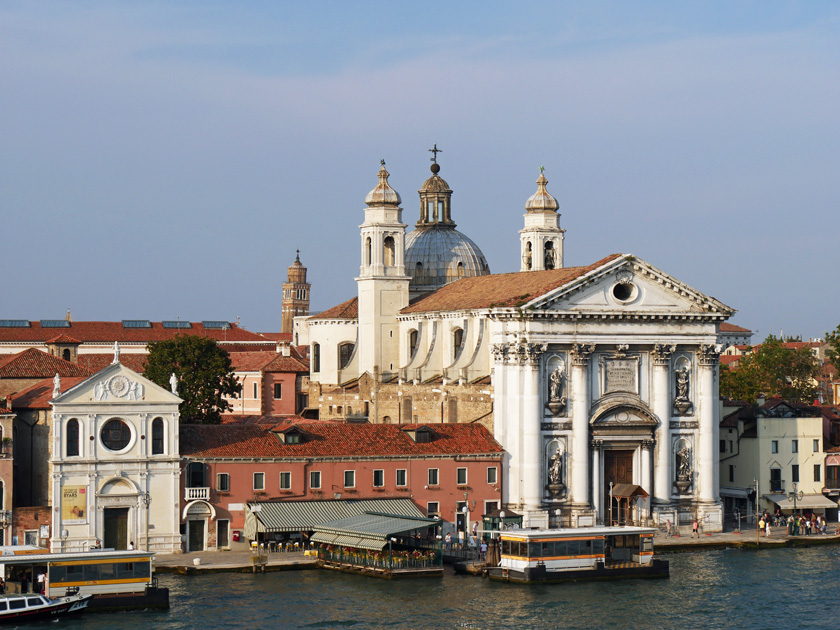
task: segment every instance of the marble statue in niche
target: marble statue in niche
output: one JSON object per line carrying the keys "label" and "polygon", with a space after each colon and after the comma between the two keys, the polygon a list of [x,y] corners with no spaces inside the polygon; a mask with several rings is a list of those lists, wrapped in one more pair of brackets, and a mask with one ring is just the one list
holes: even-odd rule
{"label": "marble statue in niche", "polygon": [[555,499],[560,498],[565,489],[564,478],[564,461],[562,445],[557,444],[556,449],[553,454],[548,460],[546,474],[548,491]]}
{"label": "marble statue in niche", "polygon": [[693,405],[690,399],[690,387],[691,367],[690,363],[686,357],[681,357],[676,366],[675,375],[675,385],[674,414],[678,416],[688,416],[692,415],[693,409]]}
{"label": "marble statue in niche", "polygon": [[567,398],[565,394],[566,382],[566,377],[565,362],[561,357],[549,375],[548,384],[548,401],[546,405],[552,415],[557,416],[564,412],[566,408]]}
{"label": "marble statue in niche", "polygon": [[692,451],[689,443],[685,440],[681,440],[677,443],[676,458],[676,485],[681,495],[685,494],[691,485],[692,479]]}

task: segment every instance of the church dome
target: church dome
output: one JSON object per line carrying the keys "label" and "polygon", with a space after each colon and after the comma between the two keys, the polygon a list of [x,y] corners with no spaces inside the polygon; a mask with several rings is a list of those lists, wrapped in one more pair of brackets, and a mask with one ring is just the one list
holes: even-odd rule
{"label": "church dome", "polygon": [[476,244],[464,234],[449,226],[438,225],[416,229],[406,236],[406,273],[412,275],[409,286],[411,292],[422,292],[435,290],[448,283],[463,277],[472,277],[490,274],[489,266],[484,255]]}
{"label": "church dome", "polygon": [[380,206],[384,205],[397,206],[401,203],[401,199],[399,195],[388,183],[389,174],[385,168],[385,163],[383,159],[381,162],[381,168],[378,174],[379,178],[379,182],[376,187],[369,192],[365,199],[365,203],[369,206]]}
{"label": "church dome", "polygon": [[559,205],[555,197],[546,191],[546,185],[548,181],[541,172],[540,176],[536,183],[538,184],[538,190],[526,202],[525,209],[530,212],[539,212],[548,211],[555,212],[559,209]]}

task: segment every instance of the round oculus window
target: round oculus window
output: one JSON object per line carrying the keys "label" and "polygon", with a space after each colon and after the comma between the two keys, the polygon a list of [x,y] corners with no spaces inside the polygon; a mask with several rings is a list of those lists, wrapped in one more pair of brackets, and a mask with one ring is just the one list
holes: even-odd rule
{"label": "round oculus window", "polygon": [[101,433],[102,444],[111,451],[121,451],[127,447],[131,438],[131,432],[129,426],[121,420],[117,419],[111,419],[103,427]]}
{"label": "round oculus window", "polygon": [[618,302],[627,302],[633,300],[637,293],[636,287],[631,283],[621,282],[614,285],[612,289],[612,295]]}

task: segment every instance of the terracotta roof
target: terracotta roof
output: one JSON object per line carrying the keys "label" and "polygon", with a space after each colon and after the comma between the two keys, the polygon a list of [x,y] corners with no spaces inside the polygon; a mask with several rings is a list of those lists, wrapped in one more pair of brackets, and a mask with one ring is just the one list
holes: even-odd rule
{"label": "terracotta roof", "polygon": [[289,357],[275,351],[241,352],[231,352],[230,357],[235,370],[244,371],[257,371],[291,373],[309,372],[309,364],[307,360],[300,358],[297,350],[293,348]]}
{"label": "terracotta roof", "polygon": [[94,373],[82,366],[67,361],[34,348],[30,348],[19,353],[0,357],[0,378],[52,378],[57,372],[61,377],[78,376],[89,376]]}
{"label": "terracotta roof", "polygon": [[734,363],[737,363],[743,358],[742,355],[720,355],[720,363],[728,366]]}
{"label": "terracotta roof", "polygon": [[65,334],[62,334],[47,340],[45,343],[52,344],[81,344],[81,341],[78,340]]}
{"label": "terracotta roof", "polygon": [[589,266],[564,268],[555,270],[535,271],[488,275],[461,279],[444,286],[427,297],[401,310],[404,314],[417,312],[446,311],[500,307],[513,307],[521,305],[564,285],[618,258],[622,254],[612,254]]}
{"label": "terracotta roof", "polygon": [[[91,374],[95,373],[103,369],[112,363],[113,359],[113,353],[97,353],[95,354],[78,354],[78,360],[79,364],[90,370]],[[144,353],[127,353],[123,352],[120,356],[120,363],[138,373],[144,373],[148,358],[148,355]]]}
{"label": "terracotta roof", "polygon": [[294,425],[306,435],[300,444],[286,444],[263,425],[180,425],[180,453],[185,456],[211,458],[247,457],[288,458],[361,456],[366,457],[394,457],[472,454],[500,454],[504,451],[486,428],[479,424],[427,424],[434,432],[432,442],[416,444],[398,425],[318,423],[307,422]]}
{"label": "terracotta roof", "polygon": [[[151,322],[151,328],[125,328],[121,322],[88,321],[84,322],[72,321],[66,333],[82,343],[98,342],[111,343],[115,341],[131,343],[145,343],[170,339],[180,335],[189,334],[213,338],[220,342],[266,342],[266,338],[241,328],[234,323],[227,329],[205,328],[201,322],[192,323],[190,328],[164,328],[161,322]],[[54,337],[56,333],[56,328],[42,328],[40,321],[31,321],[29,327],[0,327],[0,342],[43,342]]]}
{"label": "terracotta roof", "polygon": [[293,333],[271,332],[260,332],[259,335],[269,340],[274,341],[282,341],[291,342],[293,338]]}
{"label": "terracotta roof", "polygon": [[752,331],[748,329],[726,322],[721,322],[718,330],[722,333],[751,333]]}
{"label": "terracotta roof", "polygon": [[[11,397],[13,412],[22,409],[50,409],[49,401],[53,398],[52,394],[53,390],[53,381],[51,377],[42,381],[25,389]],[[87,379],[89,377],[70,377],[61,379],[60,388],[63,393]]]}
{"label": "terracotta roof", "polygon": [[358,298],[355,297],[309,318],[310,320],[331,319],[358,319]]}

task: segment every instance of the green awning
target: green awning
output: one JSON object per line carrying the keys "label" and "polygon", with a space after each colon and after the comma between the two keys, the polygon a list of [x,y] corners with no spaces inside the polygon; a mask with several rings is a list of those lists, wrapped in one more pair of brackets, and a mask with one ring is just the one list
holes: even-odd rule
{"label": "green awning", "polygon": [[367,539],[356,536],[352,536],[338,535],[326,533],[315,533],[310,540],[314,542],[340,546],[380,551],[387,545],[386,541],[381,540]]}
{"label": "green awning", "polygon": [[357,515],[325,523],[315,528],[315,532],[312,537],[311,541],[350,547],[377,550],[381,550],[387,545],[390,538],[394,536],[437,525],[439,520],[420,517],[411,517],[382,513],[369,512],[364,514]]}

